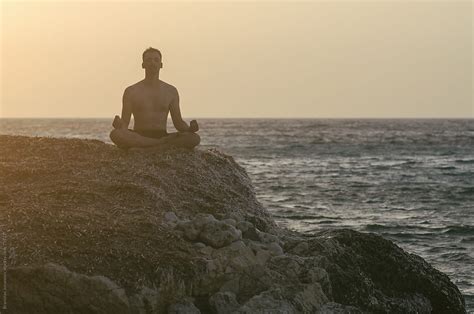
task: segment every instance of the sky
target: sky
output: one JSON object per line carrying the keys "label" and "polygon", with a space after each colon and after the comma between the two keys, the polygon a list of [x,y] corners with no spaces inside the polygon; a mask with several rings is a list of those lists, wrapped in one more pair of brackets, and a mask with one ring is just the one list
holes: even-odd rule
{"label": "sky", "polygon": [[240,1],[193,1],[153,1],[143,2],[121,1],[1,1],[1,62],[0,117],[76,117],[81,118],[112,117],[121,112],[123,89],[145,78],[141,57],[143,50],[150,46],[160,49],[163,55],[163,67],[159,78],[175,86],[179,90],[181,110],[185,118],[209,117],[246,118],[474,118],[473,89],[473,1],[355,1]]}

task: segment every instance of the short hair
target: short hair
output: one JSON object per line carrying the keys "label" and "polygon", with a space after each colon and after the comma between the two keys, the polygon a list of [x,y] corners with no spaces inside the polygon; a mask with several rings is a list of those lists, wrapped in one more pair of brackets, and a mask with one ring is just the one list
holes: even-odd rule
{"label": "short hair", "polygon": [[142,56],[142,60],[144,60],[144,57],[146,53],[151,52],[156,52],[160,55],[160,59],[162,59],[162,55],[160,51],[158,49],[151,47],[147,48],[143,53]]}

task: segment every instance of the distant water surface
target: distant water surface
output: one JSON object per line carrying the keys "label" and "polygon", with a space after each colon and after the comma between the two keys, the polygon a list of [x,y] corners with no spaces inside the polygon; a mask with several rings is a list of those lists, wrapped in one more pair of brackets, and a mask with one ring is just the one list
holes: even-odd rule
{"label": "distant water surface", "polygon": [[[308,233],[324,228],[349,228],[364,232],[374,232],[392,240],[407,251],[420,255],[439,270],[449,275],[465,296],[468,311],[474,311],[474,120],[357,120],[315,119],[299,120],[261,119],[200,119],[202,147],[216,147],[233,156],[248,172],[254,183],[259,200],[267,207],[282,226]],[[0,134],[61,137],[92,138],[109,142],[110,119],[0,119]]]}

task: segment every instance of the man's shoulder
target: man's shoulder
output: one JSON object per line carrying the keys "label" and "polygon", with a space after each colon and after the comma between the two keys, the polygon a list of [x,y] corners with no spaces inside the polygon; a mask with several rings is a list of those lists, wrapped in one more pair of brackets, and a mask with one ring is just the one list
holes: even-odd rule
{"label": "man's shoulder", "polygon": [[177,91],[177,88],[173,85],[164,81],[160,80],[164,87],[169,90],[175,92]]}
{"label": "man's shoulder", "polygon": [[141,81],[140,81],[129,86],[125,88],[125,92],[128,93],[132,92],[137,89],[142,85],[143,80]]}
{"label": "man's shoulder", "polygon": [[[132,93],[132,92],[140,90],[143,86],[143,80],[129,86],[125,89],[125,93]],[[163,86],[165,90],[172,93],[177,93],[177,88],[173,85],[164,81],[160,80],[162,88]]]}

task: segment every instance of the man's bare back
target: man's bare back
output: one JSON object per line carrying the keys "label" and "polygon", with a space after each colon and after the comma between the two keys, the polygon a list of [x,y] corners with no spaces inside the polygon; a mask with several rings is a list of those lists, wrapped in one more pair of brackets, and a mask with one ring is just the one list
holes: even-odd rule
{"label": "man's bare back", "polygon": [[[121,118],[116,115],[113,125],[115,129],[111,132],[110,136],[112,140],[117,146],[125,148],[137,147],[161,146],[166,147],[170,146],[191,148],[199,144],[200,140],[199,136],[195,133],[199,128],[197,123],[194,119],[189,126],[182,118],[179,105],[179,95],[177,89],[173,86],[159,79],[159,71],[162,66],[161,59],[161,54],[157,49],[149,48],[143,53],[143,62],[142,66],[146,71],[145,79],[137,83],[126,88],[123,97],[122,113]],[[173,123],[178,133],[166,133],[167,117],[170,112]],[[134,117],[134,126],[132,131],[128,129],[132,114]]]}

